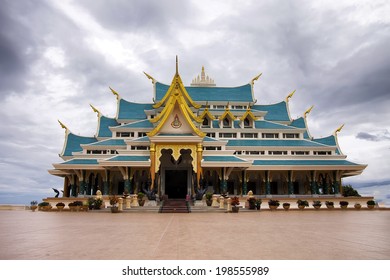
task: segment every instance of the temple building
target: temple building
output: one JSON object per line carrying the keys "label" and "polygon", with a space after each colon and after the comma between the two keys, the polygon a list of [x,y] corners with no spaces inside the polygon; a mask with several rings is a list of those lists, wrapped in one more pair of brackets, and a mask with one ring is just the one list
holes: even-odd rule
{"label": "temple building", "polygon": [[61,154],[62,162],[53,164],[54,168],[48,173],[64,178],[64,197],[75,197],[81,195],[94,195],[99,188],[103,195],[144,192],[160,197],[165,195],[169,198],[177,198],[194,197],[207,191],[217,194],[244,195],[250,190],[257,196],[271,197],[303,195],[312,196],[331,195],[340,196],[342,178],[361,174],[367,166],[348,161],[338,145],[337,136],[342,126],[329,136],[322,138],[315,138],[311,135],[307,126],[307,115],[313,107],[307,110],[300,118],[292,119],[289,112],[289,103],[294,91],[279,103],[268,105],[258,104],[254,96],[254,83],[261,74],[252,79],[246,84],[235,87],[217,87],[214,80],[207,76],[203,66],[201,75],[194,78],[190,86],[184,85],[179,73],[176,60],[176,71],[170,84],[164,84],[145,73],[153,85],[151,96],[153,102],[145,104],[130,102],[124,99],[122,95],[111,89],[117,100],[117,109],[116,116],[111,118],[104,115],[91,104],[92,109],[97,113],[97,130],[95,136],[79,136],[71,132],[64,124],[60,123],[65,130],[65,142]]}

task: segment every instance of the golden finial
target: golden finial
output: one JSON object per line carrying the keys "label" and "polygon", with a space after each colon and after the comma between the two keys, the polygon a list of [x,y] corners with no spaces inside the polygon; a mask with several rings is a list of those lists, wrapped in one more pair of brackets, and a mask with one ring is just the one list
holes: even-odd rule
{"label": "golden finial", "polygon": [[262,74],[261,72],[260,74],[253,78],[251,81],[252,86],[253,86],[255,81],[259,79],[259,78]]}
{"label": "golden finial", "polygon": [[150,75],[145,72],[143,72],[147,77],[148,79],[152,80],[152,84],[155,84],[156,82],[156,80]]}
{"label": "golden finial", "polygon": [[342,124],[339,128],[335,130],[334,134],[336,135],[337,133],[341,131],[345,124]]}
{"label": "golden finial", "polygon": [[119,100],[120,99],[120,95],[114,90],[110,87],[109,87],[111,91],[115,96],[116,94],[117,99]]}
{"label": "golden finial", "polygon": [[58,121],[59,123],[63,129],[68,130],[68,129],[59,119]]}
{"label": "golden finial", "polygon": [[289,94],[286,98],[286,102],[288,102],[290,98],[292,98],[294,94],[296,91],[295,89],[294,91]]}
{"label": "golden finial", "polygon": [[90,106],[94,112],[95,112],[99,115],[98,116],[101,114],[98,109],[91,104],[90,105]]}
{"label": "golden finial", "polygon": [[309,109],[304,112],[304,118],[306,118],[307,114],[309,114],[313,108],[314,106],[314,105],[309,108]]}
{"label": "golden finial", "polygon": [[178,75],[178,57],[176,54],[176,75]]}

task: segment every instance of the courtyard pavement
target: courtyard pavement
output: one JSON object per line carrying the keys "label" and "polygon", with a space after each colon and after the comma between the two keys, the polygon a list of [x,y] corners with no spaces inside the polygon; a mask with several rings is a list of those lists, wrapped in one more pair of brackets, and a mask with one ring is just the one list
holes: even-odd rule
{"label": "courtyard pavement", "polygon": [[242,213],[192,213],[188,214],[126,213],[113,214],[108,212],[42,212],[20,211],[0,211],[0,259],[5,260],[130,260],[134,259],[195,260],[209,259],[222,260],[254,260],[258,259],[273,260],[373,260],[377,259],[390,260],[390,211],[377,210],[367,211],[348,210],[344,211],[258,211]]}

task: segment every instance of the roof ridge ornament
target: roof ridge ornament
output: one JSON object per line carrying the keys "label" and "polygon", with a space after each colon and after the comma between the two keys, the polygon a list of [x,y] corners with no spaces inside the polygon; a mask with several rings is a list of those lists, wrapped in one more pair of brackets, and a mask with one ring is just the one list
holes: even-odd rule
{"label": "roof ridge ornament", "polygon": [[262,73],[259,74],[253,78],[251,80],[251,85],[253,86],[255,81],[257,81],[262,75]]}
{"label": "roof ridge ornament", "polygon": [[59,123],[62,128],[66,130],[66,132],[70,130],[66,127],[68,126],[65,126],[59,119],[58,121]]}
{"label": "roof ridge ornament", "polygon": [[156,79],[154,79],[151,75],[147,74],[144,70],[143,72],[147,77],[148,79],[152,80],[152,84],[155,84],[157,82]]}
{"label": "roof ridge ornament", "polygon": [[98,118],[101,114],[101,112],[95,107],[94,107],[91,103],[90,106],[94,112],[95,112],[98,114]]}
{"label": "roof ridge ornament", "polygon": [[292,91],[286,98],[286,102],[288,102],[290,98],[291,99],[292,98],[296,91],[297,90]]}
{"label": "roof ridge ornament", "polygon": [[120,93],[118,93],[110,87],[109,87],[112,93],[116,96],[117,100],[121,99],[120,95],[118,94]]}
{"label": "roof ridge ornament", "polygon": [[312,110],[314,107],[314,105],[311,106],[311,107],[304,112],[304,118],[306,118],[307,114],[309,114]]}
{"label": "roof ridge ornament", "polygon": [[202,68],[200,76],[198,75],[193,79],[191,84],[190,85],[190,86],[199,87],[215,87],[216,85],[214,79],[211,78],[207,75],[206,75],[204,66],[202,66]]}
{"label": "roof ridge ornament", "polygon": [[336,134],[339,133],[341,131],[345,124],[342,124],[341,126],[334,131],[334,135],[338,135]]}

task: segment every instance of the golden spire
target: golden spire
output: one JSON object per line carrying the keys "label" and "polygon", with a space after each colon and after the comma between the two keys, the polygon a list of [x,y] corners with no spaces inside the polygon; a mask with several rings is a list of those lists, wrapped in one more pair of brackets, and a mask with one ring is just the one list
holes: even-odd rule
{"label": "golden spire", "polygon": [[90,105],[90,106],[94,112],[96,112],[98,115],[99,117],[100,115],[101,114],[99,110],[91,104]]}
{"label": "golden spire", "polygon": [[68,130],[68,129],[59,119],[58,121],[62,128],[66,130],[67,132]]}
{"label": "golden spire", "polygon": [[259,78],[262,74],[261,72],[260,74],[254,77],[251,81],[252,86],[253,86],[255,81],[259,79]]}
{"label": "golden spire", "polygon": [[288,102],[291,97],[292,99],[292,97],[296,91],[295,89],[294,91],[289,94],[286,98],[286,102]]}
{"label": "golden spire", "polygon": [[176,54],[176,75],[178,75],[178,57]]}
{"label": "golden spire", "polygon": [[304,112],[304,118],[306,118],[307,114],[309,114],[313,108],[314,106],[313,104],[309,109]]}
{"label": "golden spire", "polygon": [[336,135],[337,133],[341,131],[345,124],[342,124],[339,128],[335,130],[334,134]]}
{"label": "golden spire", "polygon": [[109,87],[111,91],[114,95],[116,95],[117,100],[121,99],[120,98],[120,97],[119,93],[118,93],[110,87]]}

